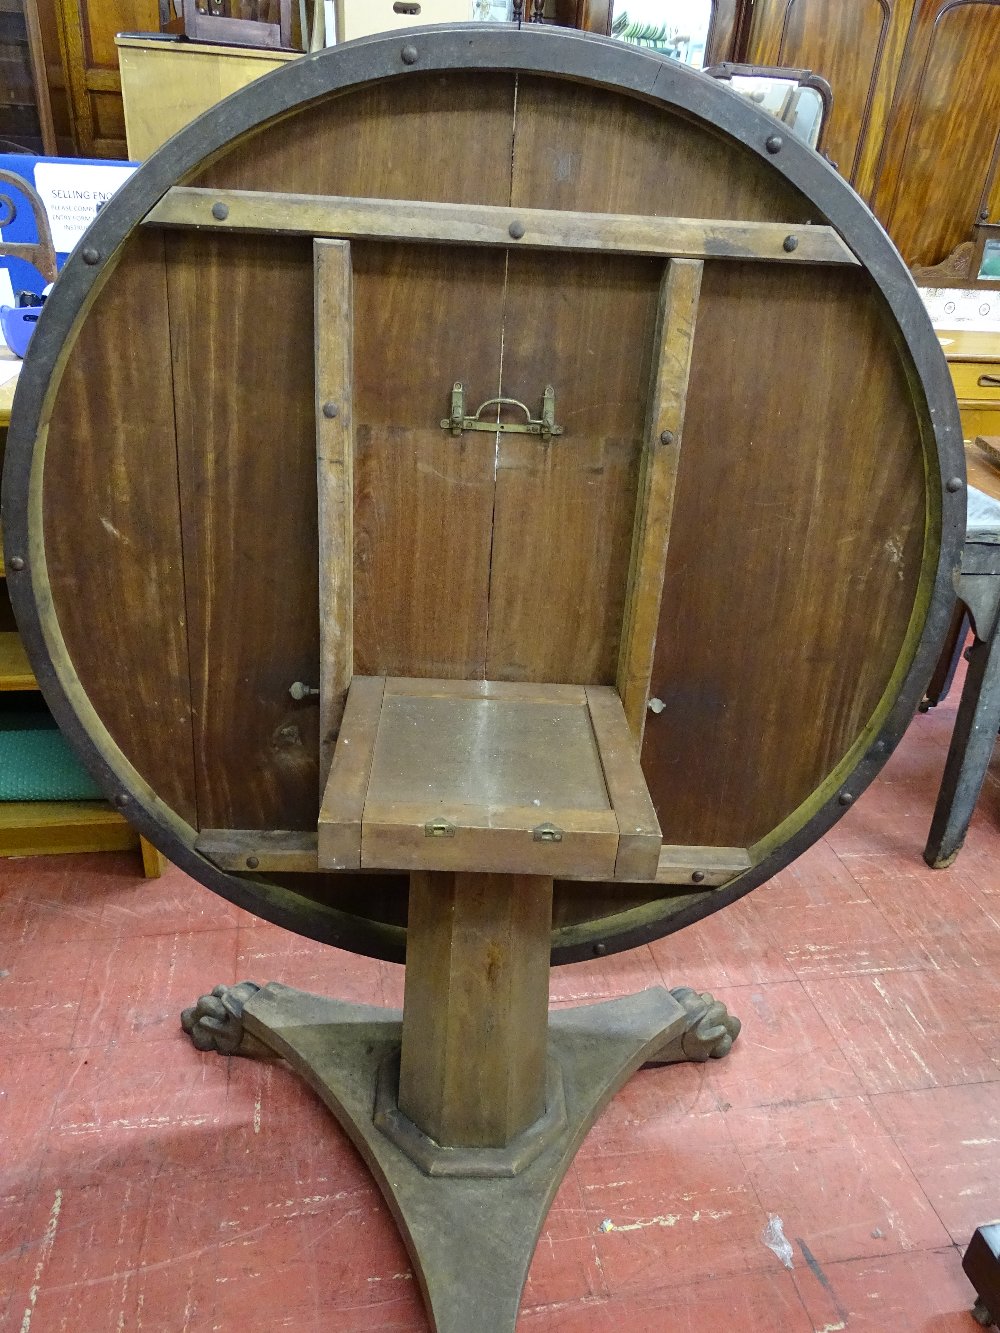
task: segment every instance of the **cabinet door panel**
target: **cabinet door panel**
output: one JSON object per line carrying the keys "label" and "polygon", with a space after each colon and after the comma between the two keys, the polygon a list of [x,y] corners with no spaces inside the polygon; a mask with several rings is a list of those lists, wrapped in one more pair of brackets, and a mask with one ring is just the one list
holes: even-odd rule
{"label": "cabinet door panel", "polygon": [[155,0],[57,0],[63,68],[68,87],[74,139],[77,151],[84,156],[122,158],[126,156],[125,132],[117,54],[114,42],[114,34],[123,30],[158,31],[160,14]]}
{"label": "cabinet door panel", "polygon": [[880,161],[874,201],[876,210],[909,264],[935,265],[968,236],[989,191],[994,169],[1000,113],[1000,0],[921,0],[913,26]]}
{"label": "cabinet door panel", "polygon": [[874,181],[874,171],[913,8],[913,0],[757,0],[746,60],[750,63],[810,69],[828,79],[834,92],[833,110],[826,137],[826,151],[859,192],[867,196]]}

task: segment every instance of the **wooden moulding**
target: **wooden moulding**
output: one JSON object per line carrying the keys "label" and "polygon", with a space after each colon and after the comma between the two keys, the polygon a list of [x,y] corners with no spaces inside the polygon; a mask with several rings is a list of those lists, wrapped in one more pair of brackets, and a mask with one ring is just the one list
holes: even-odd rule
{"label": "wooden moulding", "polygon": [[[236,873],[248,871],[298,873],[315,873],[319,872],[318,834],[306,831],[213,829],[204,831],[197,837],[196,850],[220,869]],[[663,844],[659,850],[655,883],[666,886],[685,885],[707,891],[720,887],[752,868],[750,853],[744,848],[685,846]],[[622,874],[618,879],[627,880],[627,874]]]}
{"label": "wooden moulding", "polygon": [[384,677],[355,677],[348,694],[339,735],[322,801],[318,822],[318,867],[325,869],[358,869],[361,863],[360,854],[363,812],[371,774],[375,737],[382,708],[385,683]]}
{"label": "wooden moulding", "polygon": [[319,545],[320,699],[320,796],[324,791],[354,667],[353,604],[354,527],[353,434],[353,312],[350,244],[343,241],[316,241],[314,245],[317,474]]}
{"label": "wooden moulding", "polygon": [[766,260],[787,263],[857,265],[857,259],[831,226],[589,213],[557,210],[262,192],[173,186],[145,217],[144,225],[306,235],[322,237],[520,247],[704,259]]}
{"label": "wooden moulding", "polygon": [[635,525],[617,679],[618,689],[637,750],[641,751],[662,596],[697,315],[703,269],[700,261],[677,259],[668,262],[661,289],[654,346],[652,378],[636,508]]}
{"label": "wooden moulding", "polygon": [[747,849],[737,848],[665,845],[661,847],[656,878],[657,883],[667,885],[692,884],[703,889],[712,889],[723,885],[752,868],[752,860]]}
{"label": "wooden moulding", "polygon": [[314,873],[318,870],[317,849],[317,834],[308,831],[207,829],[200,833],[195,842],[195,849],[220,869],[235,872],[257,871],[295,873]]}

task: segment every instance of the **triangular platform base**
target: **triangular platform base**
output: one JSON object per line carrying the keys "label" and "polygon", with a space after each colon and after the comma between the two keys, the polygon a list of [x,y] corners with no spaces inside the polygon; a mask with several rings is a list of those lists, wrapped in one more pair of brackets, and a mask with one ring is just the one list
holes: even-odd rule
{"label": "triangular platform base", "polygon": [[549,1027],[549,1058],[561,1071],[565,1110],[564,1129],[517,1174],[502,1177],[427,1175],[373,1121],[380,1068],[391,1068],[401,1035],[401,1013],[350,1004],[271,983],[259,991],[251,982],[238,987],[220,988],[184,1015],[183,1023],[200,1049],[214,1048],[230,1053],[281,1056],[309,1083],[340,1123],[365,1160],[382,1191],[407,1245],[435,1333],[467,1333],[473,1329],[513,1333],[524,1283],[541,1228],[557,1190],[588,1129],[614,1094],[644,1062],[669,1063],[726,1054],[740,1026],[706,995],[656,988],[622,999],[551,1013]]}

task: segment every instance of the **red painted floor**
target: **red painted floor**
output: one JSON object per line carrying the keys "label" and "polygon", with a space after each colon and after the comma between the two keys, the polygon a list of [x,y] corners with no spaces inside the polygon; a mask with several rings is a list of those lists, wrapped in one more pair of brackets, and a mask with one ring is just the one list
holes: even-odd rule
{"label": "red painted floor", "polygon": [[[920,858],[954,713],[955,699],[915,723],[878,782],[818,847],[740,904],[647,949],[557,971],[553,999],[571,1004],[665,982],[714,990],[744,1021],[743,1035],[725,1062],[640,1072],[591,1132],[550,1213],[525,1292],[519,1333],[836,1333],[972,1333],[971,1296],[959,1259],[975,1225],[1000,1215],[1000,766],[996,760],[966,847],[953,870],[932,873]],[[131,855],[0,861],[0,1328],[11,1333],[351,1333],[427,1329],[404,1249],[361,1162],[311,1094],[285,1069],[197,1054],[178,1030],[178,1011],[218,981],[274,979],[359,1001],[399,1003],[402,970],[316,946],[237,911],[173,869],[160,882],[144,882]],[[789,1244],[787,1268],[763,1240],[772,1216]]]}

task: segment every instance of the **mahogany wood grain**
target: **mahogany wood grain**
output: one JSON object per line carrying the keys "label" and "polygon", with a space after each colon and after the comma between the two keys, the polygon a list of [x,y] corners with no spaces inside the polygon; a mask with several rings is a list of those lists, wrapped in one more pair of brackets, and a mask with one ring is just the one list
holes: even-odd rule
{"label": "mahogany wood grain", "polygon": [[311,700],[295,702],[288,693],[293,681],[317,686],[319,674],[317,502],[314,389],[312,245],[307,241],[184,233],[168,237],[169,300],[192,690],[199,828],[314,828],[318,807],[318,710]]}
{"label": "mahogany wood grain", "polygon": [[667,707],[647,720],[642,760],[666,843],[751,847],[808,797],[857,739],[891,680],[914,603],[925,532],[923,467],[903,370],[863,276],[802,270],[778,286],[764,268],[710,266],[704,274],[685,419],[685,432],[651,689]]}
{"label": "mahogany wood grain", "polygon": [[679,117],[664,117],[653,107],[608,91],[524,76],[519,79],[514,145],[512,205],[596,212],[742,220],[796,222],[821,221],[792,187],[774,176],[765,163],[723,138]]}
{"label": "mahogany wood grain", "polygon": [[969,235],[982,207],[1000,208],[1000,178],[996,162],[997,125],[1000,117],[1000,3],[996,0],[917,0],[905,61],[901,72],[879,163],[873,206],[909,264],[935,265]]}
{"label": "mahogany wood grain", "polygon": [[63,377],[52,411],[45,458],[43,515],[49,586],[68,654],[88,698],[115,741],[151,788],[186,821],[195,822],[191,704],[173,401],[171,389],[169,316],[163,237],[139,235],[129,243],[114,282],[99,295],[73,349],[71,370]]}
{"label": "mahogany wood grain", "polygon": [[833,110],[825,134],[826,150],[847,179],[867,198],[874,183],[876,164],[902,59],[913,8],[913,0],[757,0],[753,8],[746,58],[750,63],[812,69],[827,79],[834,90]]}
{"label": "mahogany wood grain", "polygon": [[317,833],[308,831],[208,829],[201,832],[195,842],[196,849],[219,868],[236,872],[275,872],[306,873],[314,876],[318,868]]}
{"label": "mahogany wood grain", "polygon": [[[509,74],[482,73],[413,75],[328,99],[305,116],[290,116],[259,131],[185,183],[192,185],[379,198],[401,198],[500,205],[510,203],[511,129],[515,98],[515,79]],[[456,145],[465,141],[469,125],[475,125],[475,152],[456,152]]]}
{"label": "mahogany wood grain", "polygon": [[497,482],[491,575],[487,677],[498,679],[610,684],[615,680],[630,553],[661,264],[650,260],[522,252],[510,255],[504,327],[503,394],[538,405],[545,384],[555,387],[557,421],[567,432],[547,443],[528,435],[500,435],[497,453]]}
{"label": "mahogany wood grain", "polygon": [[475,677],[485,675],[491,538],[495,482],[495,437],[474,432],[455,438],[440,427],[449,412],[452,383],[461,379],[474,406],[499,393],[504,275],[504,252],[354,243],[355,281],[355,669],[362,674]]}

